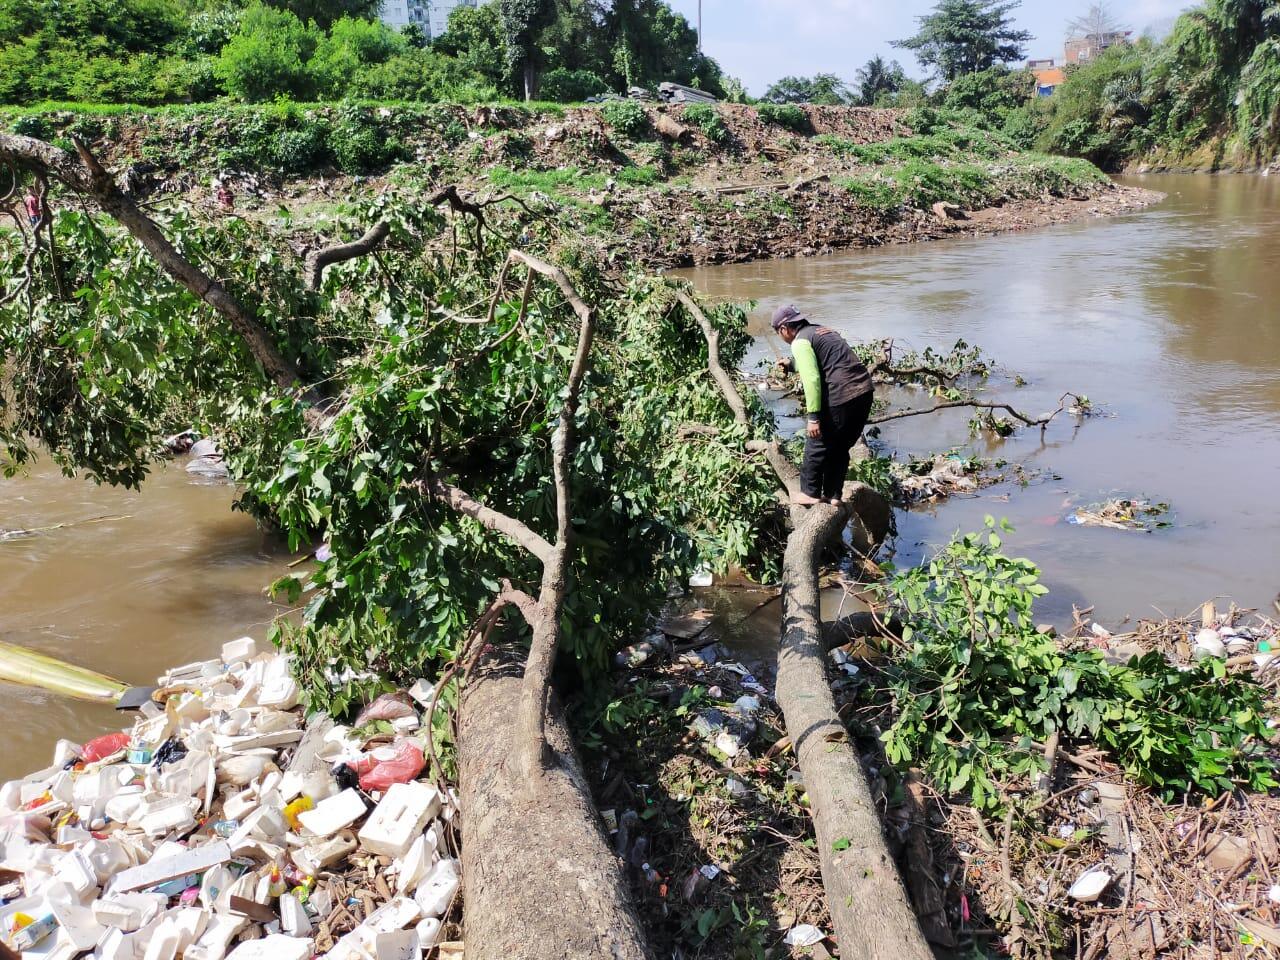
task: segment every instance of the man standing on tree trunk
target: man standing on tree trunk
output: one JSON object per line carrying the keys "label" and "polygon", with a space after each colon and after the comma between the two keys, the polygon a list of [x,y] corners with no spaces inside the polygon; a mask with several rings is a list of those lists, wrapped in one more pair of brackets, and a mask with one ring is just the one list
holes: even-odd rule
{"label": "man standing on tree trunk", "polygon": [[782,362],[782,366],[797,373],[803,385],[807,423],[807,435],[801,471],[801,493],[793,499],[796,504],[811,505],[821,502],[839,503],[849,467],[851,450],[858,440],[869,416],[874,395],[872,379],[866,367],[855,357],[846,341],[831,328],[812,324],[793,305],[778,307],[772,318],[772,327],[792,349],[792,360]]}

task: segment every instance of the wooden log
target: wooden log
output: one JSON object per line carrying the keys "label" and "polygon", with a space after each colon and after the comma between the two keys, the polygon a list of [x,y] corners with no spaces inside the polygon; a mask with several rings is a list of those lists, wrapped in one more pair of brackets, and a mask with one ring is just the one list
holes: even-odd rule
{"label": "wooden log", "polygon": [[651,960],[638,917],[631,906],[618,860],[610,849],[559,704],[552,700],[545,724],[549,754],[544,772],[532,783],[523,774],[517,733],[522,669],[516,657],[501,659],[494,653],[476,670],[463,688],[458,750],[462,827],[465,944],[467,960],[559,960],[566,957],[607,957],[613,960]]}
{"label": "wooden log", "polygon": [[838,535],[851,509],[822,504],[807,509],[789,538],[783,566],[784,610],[776,693],[794,747],[812,811],[824,887],[842,960],[932,960],[933,954],[923,936],[884,836],[866,778],[845,728],[837,714],[827,677],[819,609],[818,570],[824,548]]}

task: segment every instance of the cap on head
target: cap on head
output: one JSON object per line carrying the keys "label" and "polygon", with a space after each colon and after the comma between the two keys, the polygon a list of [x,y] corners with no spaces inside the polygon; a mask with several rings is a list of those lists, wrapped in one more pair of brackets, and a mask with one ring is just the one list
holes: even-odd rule
{"label": "cap on head", "polygon": [[772,328],[776,331],[785,325],[791,325],[807,322],[807,318],[793,305],[784,305],[775,310],[771,322]]}

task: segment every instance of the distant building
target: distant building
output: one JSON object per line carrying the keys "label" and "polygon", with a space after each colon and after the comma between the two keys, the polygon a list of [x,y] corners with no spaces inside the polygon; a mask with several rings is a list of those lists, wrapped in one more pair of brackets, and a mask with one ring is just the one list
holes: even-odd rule
{"label": "distant building", "polygon": [[1036,96],[1041,97],[1051,96],[1059,85],[1064,81],[1065,77],[1063,69],[1054,65],[1054,60],[1028,61],[1028,67],[1033,72],[1036,82]]}
{"label": "distant building", "polygon": [[1129,43],[1130,31],[1116,31],[1108,33],[1091,35],[1067,39],[1064,51],[1064,63],[1068,65],[1084,63],[1096,58],[1101,52],[1110,47]]}
{"label": "distant building", "polygon": [[446,32],[449,17],[457,7],[475,7],[478,0],[383,0],[379,15],[383,22],[394,29],[400,29],[410,24],[417,24],[428,38],[438,37]]}

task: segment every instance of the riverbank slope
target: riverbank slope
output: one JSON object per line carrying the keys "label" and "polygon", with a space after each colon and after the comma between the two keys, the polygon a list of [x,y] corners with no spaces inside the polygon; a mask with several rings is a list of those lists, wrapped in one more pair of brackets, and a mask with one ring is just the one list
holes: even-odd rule
{"label": "riverbank slope", "polygon": [[624,101],[594,107],[409,105],[208,105],[162,109],[37,109],[0,114],[0,120],[15,130],[70,145],[73,136],[91,145],[139,196],[177,198],[216,215],[215,180],[230,185],[240,215],[271,219],[287,214],[307,229],[356,200],[392,190],[428,193],[453,183],[482,198],[511,197],[527,215],[551,215],[568,234],[603,250],[615,260],[659,268],[819,254],[843,248],[1012,231],[1135,210],[1159,198],[1151,192],[1114,184],[1089,162],[1020,151],[1001,134],[960,126],[931,110],[901,111],[851,107],[706,105],[660,106]]}

